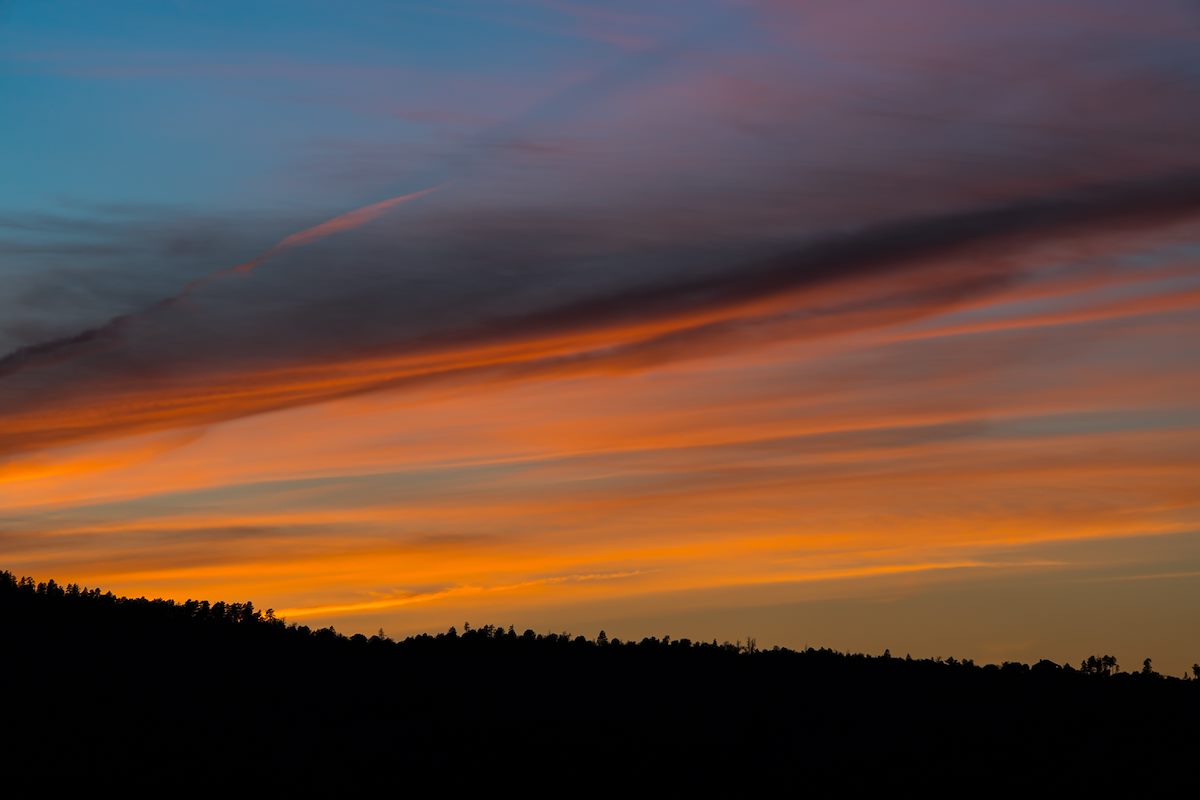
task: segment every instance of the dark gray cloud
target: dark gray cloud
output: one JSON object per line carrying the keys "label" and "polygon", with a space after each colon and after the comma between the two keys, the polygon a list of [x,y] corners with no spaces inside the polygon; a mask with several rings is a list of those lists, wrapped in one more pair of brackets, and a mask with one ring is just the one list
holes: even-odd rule
{"label": "dark gray cloud", "polygon": [[0,349],[11,353],[27,346],[40,351],[48,341],[76,338],[83,330],[104,326],[111,319],[147,309],[193,279],[268,245],[274,232],[287,232],[295,219],[267,213],[205,213],[187,209],[144,206],[113,206],[64,201],[60,212],[6,212],[0,214]]}
{"label": "dark gray cloud", "polygon": [[[536,375],[617,365],[647,365],[786,336],[815,336],[918,316],[1020,279],[1024,264],[1015,256],[1022,247],[1168,225],[1200,213],[1200,174],[1184,173],[1156,179],[1098,185],[967,211],[892,220],[790,244],[726,241],[638,248],[619,235],[614,242],[565,224],[555,233],[552,214],[537,215],[531,224],[544,236],[499,235],[494,220],[448,240],[432,203],[407,224],[326,240],[246,276],[234,275],[75,334],[13,351],[0,361],[0,407],[15,417],[54,405],[65,390],[82,397],[145,392],[213,379],[215,393],[242,374],[251,380],[262,370],[350,362],[359,358],[444,354],[425,371],[396,377],[371,377],[319,392],[265,398],[260,404],[184,415],[178,422],[202,422],[344,394],[453,378]],[[496,366],[475,366],[455,359],[455,351],[637,327],[645,332],[598,342],[560,354]],[[10,438],[32,446],[140,424],[137,415],[90,419]],[[780,294],[834,286],[832,299],[797,301],[793,310],[746,315],[730,311]]]}

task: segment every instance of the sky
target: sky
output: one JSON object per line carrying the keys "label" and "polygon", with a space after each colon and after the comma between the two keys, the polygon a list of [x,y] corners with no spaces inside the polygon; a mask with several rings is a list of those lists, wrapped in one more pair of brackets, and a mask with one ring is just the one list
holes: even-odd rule
{"label": "sky", "polygon": [[1072,661],[1103,653],[1179,675],[1200,656],[1200,7],[1184,0],[673,1],[7,2],[0,16],[0,569],[138,596],[246,600],[308,626],[399,636],[472,622],[634,639],[652,635],[1002,661]]}

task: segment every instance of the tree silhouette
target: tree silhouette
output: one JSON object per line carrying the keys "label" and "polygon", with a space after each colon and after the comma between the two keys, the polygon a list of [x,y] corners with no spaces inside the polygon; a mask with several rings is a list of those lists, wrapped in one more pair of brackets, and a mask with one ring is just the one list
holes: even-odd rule
{"label": "tree silhouette", "polygon": [[1080,671],[1086,674],[1105,676],[1110,676],[1116,674],[1119,670],[1119,666],[1115,657],[1111,655],[1105,655],[1101,656],[1090,656],[1080,663]]}
{"label": "tree silhouette", "polygon": [[1120,673],[1115,656],[1088,656],[1077,671],[1050,662],[975,665],[971,660],[899,658],[817,649],[760,648],[751,636],[737,644],[650,637],[635,641],[524,630],[493,625],[392,639],[288,623],[247,603],[129,599],[71,584],[39,583],[4,572],[0,574],[0,634],[4,639],[8,738],[6,788],[21,797],[73,775],[91,788],[165,787],[181,783],[210,792],[261,786],[275,793],[401,792],[432,773],[452,792],[477,774],[490,784],[524,764],[523,780],[559,785],[603,763],[619,770],[625,784],[649,789],[658,779],[665,794],[717,792],[721,775],[746,776],[795,794],[896,787],[937,794],[987,778],[990,788],[1069,787],[1102,793],[1118,779],[1136,780],[1142,794],[1158,795],[1188,778],[1200,737],[1200,663],[1189,681],[1157,674],[1147,658],[1140,673]]}

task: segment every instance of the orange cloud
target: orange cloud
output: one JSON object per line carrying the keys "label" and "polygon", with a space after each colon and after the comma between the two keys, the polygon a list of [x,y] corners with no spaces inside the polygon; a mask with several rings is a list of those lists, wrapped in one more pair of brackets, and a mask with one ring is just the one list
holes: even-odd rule
{"label": "orange cloud", "polygon": [[250,272],[273,257],[291,248],[307,245],[336,234],[356,229],[377,219],[387,211],[401,204],[420,198],[438,190],[441,186],[435,186],[414,192],[397,196],[372,204],[351,210],[314,226],[287,236],[261,255],[251,260],[215,274],[219,275]]}

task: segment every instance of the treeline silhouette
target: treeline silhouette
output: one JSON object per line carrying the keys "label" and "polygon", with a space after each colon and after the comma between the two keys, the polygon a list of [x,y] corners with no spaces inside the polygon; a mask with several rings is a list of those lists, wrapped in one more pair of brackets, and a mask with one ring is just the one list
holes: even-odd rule
{"label": "treeline silhouette", "polygon": [[171,792],[253,785],[278,791],[412,790],[428,778],[444,789],[518,783],[531,793],[727,790],[739,796],[770,787],[821,792],[889,788],[903,793],[940,788],[986,794],[998,789],[1069,792],[1126,785],[1148,792],[1192,781],[1200,742],[1200,665],[1181,679],[1157,674],[1148,658],[1137,671],[1122,672],[1113,656],[1091,656],[1076,667],[1049,662],[977,665],[967,660],[845,654],[826,649],[759,649],[754,642],[695,642],[667,637],[625,641],[484,625],[394,640],[290,624],[247,603],[136,599],[0,573],[0,641],[4,642],[7,784],[25,789],[61,786],[64,781]]}

